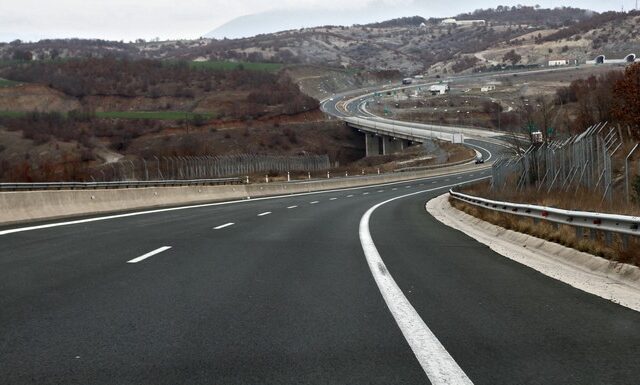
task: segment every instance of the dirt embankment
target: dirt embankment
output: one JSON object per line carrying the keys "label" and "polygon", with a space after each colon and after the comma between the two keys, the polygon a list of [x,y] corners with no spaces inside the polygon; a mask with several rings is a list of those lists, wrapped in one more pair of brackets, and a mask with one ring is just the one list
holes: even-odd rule
{"label": "dirt embankment", "polygon": [[27,112],[31,111],[52,112],[66,112],[80,108],[80,101],[63,93],[52,89],[44,85],[34,84],[22,84],[11,87],[0,88],[0,111],[4,111]]}

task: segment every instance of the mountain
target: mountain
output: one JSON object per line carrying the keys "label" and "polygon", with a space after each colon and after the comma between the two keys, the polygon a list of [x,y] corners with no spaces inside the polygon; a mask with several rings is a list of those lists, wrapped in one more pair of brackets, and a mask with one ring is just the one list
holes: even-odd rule
{"label": "mountain", "polygon": [[[353,19],[350,15],[299,11],[273,12],[245,17],[216,32],[229,35],[242,32],[252,35],[270,26],[278,29],[299,22],[324,26],[301,29],[297,26],[287,31],[257,35],[250,38],[136,42],[131,44],[96,40],[45,40],[35,43],[16,42],[9,44],[0,44],[0,60],[33,58],[38,60],[59,58],[112,56],[136,59],[238,61],[305,64],[355,69],[399,71],[408,75],[420,73],[443,74],[485,70],[505,66],[505,59],[512,50],[520,56],[517,64],[537,66],[557,57],[585,63],[601,53],[611,57],[623,57],[629,53],[640,54],[640,36],[637,32],[637,26],[640,22],[640,13],[634,11],[626,13],[616,12],[597,13],[575,8],[542,9],[534,7],[498,7],[455,16],[457,20],[483,19],[486,23],[462,23],[457,25],[434,18],[426,19],[419,16],[398,18],[374,23],[345,26],[325,25]],[[375,14],[368,13],[361,18],[375,19]]]}
{"label": "mountain", "polygon": [[[377,5],[368,6],[366,10],[356,8],[349,10],[312,10],[298,9],[276,10],[238,17],[222,25],[206,34],[204,37],[220,39],[226,38],[231,39],[243,38],[289,30],[329,25],[334,26],[350,26],[356,24],[365,24],[374,23],[391,19],[412,16],[424,10],[423,7],[410,6],[398,7],[381,3]],[[446,14],[446,7],[436,5],[429,8],[429,14]]]}

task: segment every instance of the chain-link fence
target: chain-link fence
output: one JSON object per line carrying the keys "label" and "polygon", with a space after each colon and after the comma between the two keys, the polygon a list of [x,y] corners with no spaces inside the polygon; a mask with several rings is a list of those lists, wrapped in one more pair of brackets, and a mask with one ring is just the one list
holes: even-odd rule
{"label": "chain-link fence", "polygon": [[328,155],[279,156],[242,154],[240,155],[208,156],[187,156],[155,157],[151,159],[125,160],[104,165],[91,174],[95,181],[132,181],[200,179],[250,175],[260,173],[311,172],[329,170],[330,162]]}
{"label": "chain-link fence", "polygon": [[629,160],[638,147],[636,144],[628,154],[622,153],[625,149],[631,148],[629,143],[625,146],[621,130],[601,123],[590,127],[582,133],[565,139],[531,145],[523,154],[510,158],[500,158],[492,165],[492,189],[497,192],[507,189],[522,191],[526,188],[535,188],[538,192],[551,193],[555,191],[573,192],[577,194],[580,189],[597,192],[603,201],[613,202],[615,194],[621,194],[627,201],[630,197],[630,179],[638,173],[631,169]]}

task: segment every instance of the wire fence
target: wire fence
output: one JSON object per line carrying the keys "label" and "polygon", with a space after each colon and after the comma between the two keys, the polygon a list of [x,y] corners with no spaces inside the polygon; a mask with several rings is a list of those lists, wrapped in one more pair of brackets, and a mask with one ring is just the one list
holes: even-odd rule
{"label": "wire fence", "polygon": [[608,127],[606,123],[600,123],[588,128],[583,133],[565,139],[531,145],[525,152],[515,157],[498,159],[492,166],[492,190],[499,191],[506,189],[522,191],[526,188],[535,188],[539,192],[550,193],[554,191],[573,192],[577,195],[581,189],[591,191],[598,194],[603,202],[611,202],[618,198],[615,194],[621,194],[623,199],[630,200],[630,179],[639,172],[630,169],[630,159],[638,147],[637,143],[628,154],[624,154],[625,145],[620,128]]}
{"label": "wire fence", "polygon": [[311,172],[328,170],[331,165],[328,155],[279,156],[241,154],[241,155],[207,156],[189,156],[155,157],[151,159],[127,160],[106,164],[92,173],[92,179],[96,181],[127,181],[174,180],[201,179],[251,175],[258,173]]}

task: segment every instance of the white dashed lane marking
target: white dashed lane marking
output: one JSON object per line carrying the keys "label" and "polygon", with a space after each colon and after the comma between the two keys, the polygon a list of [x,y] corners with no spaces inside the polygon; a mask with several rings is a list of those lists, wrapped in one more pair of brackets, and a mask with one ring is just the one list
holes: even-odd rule
{"label": "white dashed lane marking", "polygon": [[286,208],[288,209],[294,209],[298,207],[297,205],[293,205],[295,206],[290,206]]}
{"label": "white dashed lane marking", "polygon": [[257,215],[260,217],[272,214],[272,212],[264,212],[260,214]]}
{"label": "white dashed lane marking", "polygon": [[142,261],[148,258],[163,252],[167,250],[171,249],[171,246],[165,246],[155,250],[136,258],[129,261],[126,263],[133,264],[134,264]]}
{"label": "white dashed lane marking", "polygon": [[320,202],[318,201],[313,201],[309,203],[313,205],[315,204],[318,204]]}
{"label": "white dashed lane marking", "polygon": [[223,229],[227,227],[233,226],[236,223],[228,223],[221,225],[213,228],[216,230],[218,230]]}

